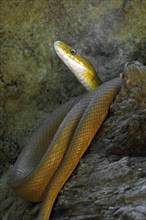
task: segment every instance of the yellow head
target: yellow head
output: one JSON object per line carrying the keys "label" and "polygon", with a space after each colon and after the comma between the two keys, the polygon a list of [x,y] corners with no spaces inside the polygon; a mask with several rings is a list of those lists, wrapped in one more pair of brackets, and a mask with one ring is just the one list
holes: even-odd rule
{"label": "yellow head", "polygon": [[62,60],[69,68],[83,85],[88,91],[92,90],[99,86],[101,84],[101,80],[100,79],[96,73],[94,68],[92,64],[85,58],[81,55],[74,49],[64,43],[60,41],[56,41],[54,44],[54,47],[58,55]]}

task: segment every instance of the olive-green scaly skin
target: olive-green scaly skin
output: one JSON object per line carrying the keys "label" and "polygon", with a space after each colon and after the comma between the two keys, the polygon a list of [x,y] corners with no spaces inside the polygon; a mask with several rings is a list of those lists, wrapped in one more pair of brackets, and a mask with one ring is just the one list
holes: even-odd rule
{"label": "olive-green scaly skin", "polygon": [[22,151],[11,172],[10,179],[10,185],[18,195],[31,201],[38,201],[42,200],[43,204],[39,216],[39,220],[47,220],[49,219],[54,202],[60,190],[77,165],[80,159],[88,147],[96,133],[99,129],[107,115],[109,108],[119,89],[121,82],[120,77],[103,84],[91,92],[73,99],[54,111],[50,117],[45,121],[35,133],[27,145]]}

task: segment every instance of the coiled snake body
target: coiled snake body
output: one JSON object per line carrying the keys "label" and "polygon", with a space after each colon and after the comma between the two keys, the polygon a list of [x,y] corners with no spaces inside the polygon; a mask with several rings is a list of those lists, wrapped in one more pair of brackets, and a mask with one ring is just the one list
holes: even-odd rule
{"label": "coiled snake body", "polygon": [[39,220],[48,220],[55,200],[59,192],[66,181],[73,171],[98,130],[102,124],[107,115],[110,105],[112,102],[120,87],[121,79],[119,78],[114,79],[103,84],[96,88],[100,83],[100,79],[96,74],[92,65],[83,57],[73,49],[62,42],[58,41],[55,44],[55,50],[60,57],[78,78],[88,90],[94,90],[79,97],[73,99],[57,109],[51,115],[34,134],[28,144],[22,151],[15,164],[11,172],[10,179],[10,184],[14,191],[20,196],[26,199],[35,202],[43,200],[42,207],[39,216]]}

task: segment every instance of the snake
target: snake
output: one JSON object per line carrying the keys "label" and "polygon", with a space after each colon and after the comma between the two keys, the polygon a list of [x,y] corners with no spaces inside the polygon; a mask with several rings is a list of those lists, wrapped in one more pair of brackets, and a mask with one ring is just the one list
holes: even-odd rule
{"label": "snake", "polygon": [[29,201],[34,202],[42,201],[42,205],[38,217],[39,220],[46,220],[50,219],[53,206],[58,194],[67,180],[74,170],[79,162],[82,156],[87,149],[95,135],[103,123],[109,111],[110,106],[119,91],[121,84],[121,78],[118,77],[104,83],[100,79],[93,66],[87,59],[74,49],[61,41],[56,41],[54,44],[55,51],[61,59],[70,69],[88,91],[84,94],[73,98],[53,111],[39,127],[35,131],[30,139],[18,157],[10,173],[9,180],[10,187],[12,188],[17,195]]}

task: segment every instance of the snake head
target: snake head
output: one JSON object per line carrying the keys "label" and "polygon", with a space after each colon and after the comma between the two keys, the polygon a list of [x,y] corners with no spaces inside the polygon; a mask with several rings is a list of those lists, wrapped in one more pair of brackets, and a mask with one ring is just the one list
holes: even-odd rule
{"label": "snake head", "polygon": [[86,89],[89,91],[94,89],[101,84],[101,80],[100,79],[96,73],[94,68],[92,64],[84,57],[78,52],[74,49],[69,46],[63,42],[59,41],[57,41],[54,43],[54,47],[56,52],[61,59],[69,68],[74,74]]}

